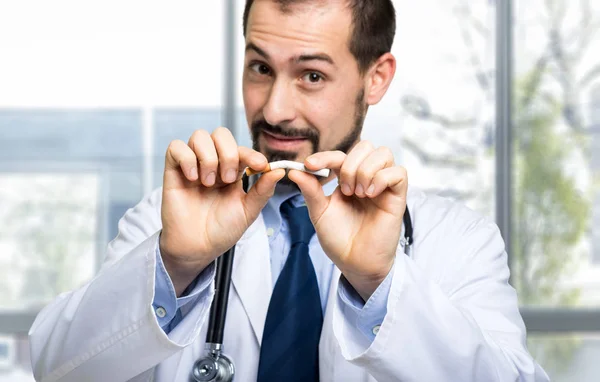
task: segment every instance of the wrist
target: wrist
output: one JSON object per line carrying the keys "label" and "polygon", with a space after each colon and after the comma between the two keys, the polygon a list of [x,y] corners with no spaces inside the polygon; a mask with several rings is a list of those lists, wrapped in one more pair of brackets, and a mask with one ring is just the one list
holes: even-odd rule
{"label": "wrist", "polygon": [[172,255],[169,251],[165,249],[162,242],[159,244],[159,251],[164,267],[167,272],[175,290],[176,296],[180,297],[187,288],[196,278],[211,262],[193,261],[186,260],[179,256]]}
{"label": "wrist", "polygon": [[348,282],[366,303],[389,274],[393,266],[393,262],[378,271],[366,274],[347,271],[342,273],[347,282]]}
{"label": "wrist", "polygon": [[161,254],[163,261],[163,263],[175,290],[176,296],[177,298],[181,297],[183,293],[188,287],[196,278],[206,267],[196,267],[192,268],[188,266],[183,266],[174,262],[170,261],[167,257]]}

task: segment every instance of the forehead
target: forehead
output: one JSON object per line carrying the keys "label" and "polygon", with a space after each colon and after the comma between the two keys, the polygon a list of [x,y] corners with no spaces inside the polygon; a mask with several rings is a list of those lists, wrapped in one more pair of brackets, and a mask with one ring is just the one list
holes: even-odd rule
{"label": "forehead", "polygon": [[293,55],[309,50],[320,50],[334,57],[342,58],[350,55],[348,44],[352,25],[351,12],[344,1],[311,1],[288,5],[283,9],[277,1],[269,0],[256,0],[252,6],[249,14],[246,35],[246,43],[253,43],[266,50],[271,54],[282,55]]}

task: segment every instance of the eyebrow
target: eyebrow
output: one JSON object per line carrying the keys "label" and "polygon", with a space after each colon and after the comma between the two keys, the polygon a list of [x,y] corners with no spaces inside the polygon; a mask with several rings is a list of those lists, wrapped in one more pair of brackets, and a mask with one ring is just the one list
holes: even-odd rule
{"label": "eyebrow", "polygon": [[[317,53],[315,54],[304,54],[290,58],[292,59],[290,60],[296,63],[300,63],[310,61],[323,61],[335,66],[333,59],[328,55],[324,53]],[[268,60],[270,59],[270,56],[262,49],[255,44],[251,42],[246,45],[245,52],[254,51],[261,56]]]}
{"label": "eyebrow", "polygon": [[328,63],[332,65],[335,65],[334,61],[331,58],[331,57],[326,54],[322,53],[317,53],[319,54],[309,54],[301,55],[294,59],[293,60],[297,63],[316,60],[317,61],[323,61]]}
{"label": "eyebrow", "polygon": [[245,51],[247,52],[251,50],[255,51],[257,53],[262,56],[266,59],[270,59],[269,55],[263,50],[257,46],[253,43],[248,43],[246,46]]}

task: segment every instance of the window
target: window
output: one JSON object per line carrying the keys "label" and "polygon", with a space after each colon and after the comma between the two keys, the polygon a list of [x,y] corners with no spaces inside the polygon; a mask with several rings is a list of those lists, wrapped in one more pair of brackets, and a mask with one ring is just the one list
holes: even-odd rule
{"label": "window", "polygon": [[540,328],[553,332],[567,332],[559,337],[550,333],[535,333],[530,339],[531,350],[556,381],[590,380],[590,376],[600,374],[600,368],[590,359],[600,356],[596,342],[597,334],[577,334],[583,331],[599,331],[600,285],[599,238],[598,192],[600,169],[597,158],[600,143],[597,131],[600,106],[598,94],[600,51],[600,8],[596,2],[584,0],[579,2],[553,1],[516,1],[514,13],[514,73],[512,81],[513,95],[512,164],[513,193],[512,216],[512,281],[518,291],[530,331]]}
{"label": "window", "polygon": [[[494,23],[495,9],[490,1],[448,1],[428,0],[424,2],[396,0],[398,30],[393,51],[398,61],[398,69],[394,84],[386,97],[388,101],[385,107],[395,114],[395,129],[399,134],[401,141],[396,149],[408,171],[410,184],[415,185],[427,191],[461,201],[487,215],[493,216],[494,206],[494,104],[495,96],[494,71],[495,67],[494,52]],[[374,134],[382,134],[383,129],[377,129]]]}
{"label": "window", "polygon": [[124,213],[161,182],[165,151],[170,139],[187,139],[196,128],[210,129],[220,125],[223,100],[222,68],[224,56],[223,23],[225,6],[217,1],[178,0],[165,3],[136,0],[125,2],[114,0],[83,3],[75,0],[45,1],[34,0],[25,2],[5,2],[0,5],[0,50],[3,54],[0,70],[0,203],[0,268],[3,273],[0,279],[0,382],[33,381],[28,353],[27,332],[40,308],[64,291],[74,289],[94,276],[103,260],[108,242],[116,236],[118,222]]}
{"label": "window", "polygon": [[0,299],[0,307],[4,310],[14,310],[37,311],[52,300],[59,294],[78,287],[90,279],[96,273],[96,264],[99,215],[99,186],[98,177],[93,174],[27,173],[0,174],[0,200],[4,201],[0,221],[6,222],[0,230],[0,245],[3,255],[0,261],[2,292]]}

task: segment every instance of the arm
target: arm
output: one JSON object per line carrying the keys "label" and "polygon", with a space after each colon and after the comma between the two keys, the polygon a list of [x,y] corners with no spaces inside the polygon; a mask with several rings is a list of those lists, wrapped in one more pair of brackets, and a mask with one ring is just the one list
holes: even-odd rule
{"label": "arm", "polygon": [[[464,218],[447,215],[442,229],[430,232],[426,242],[442,244],[424,244],[415,250],[416,260],[398,252],[387,304],[387,313],[378,333],[373,342],[358,349],[351,340],[356,334],[356,328],[345,319],[340,301],[336,302],[333,327],[345,359],[368,370],[376,379],[388,381],[405,380],[460,381],[547,381],[548,377],[529,355],[525,343],[525,328],[519,313],[516,293],[508,283],[509,271],[503,241],[496,226],[484,220],[466,222]],[[446,245],[452,237],[452,245]]]}
{"label": "arm", "polygon": [[152,304],[154,296],[157,245],[160,227],[160,189],[126,213],[119,223],[119,235],[109,244],[106,260],[100,273],[91,281],[77,290],[62,295],[40,312],[29,333],[32,362],[35,378],[39,381],[123,381],[150,373],[153,367],[194,341],[207,317],[214,291],[212,284],[198,295],[196,304],[180,325],[186,326],[186,330],[176,330],[168,337],[159,325]]}
{"label": "arm", "polygon": [[[225,128],[217,128],[210,134],[205,130],[195,130],[187,144],[179,140],[172,141],[166,152],[163,187],[126,214],[119,224],[119,235],[109,246],[106,262],[99,274],[82,288],[60,296],[39,314],[30,331],[30,343],[34,373],[39,381],[125,381],[137,376],[144,378],[151,375],[153,367],[193,342],[206,321],[214,293],[211,276],[211,285],[200,292],[193,306],[185,306],[187,314],[167,336],[160,325],[153,307],[158,251],[174,288],[176,296],[180,296],[195,279],[218,257],[237,242],[256,218],[274,191],[276,183],[286,174],[284,170],[276,170],[262,176],[246,194],[242,187],[242,181],[236,175],[243,166],[260,172],[268,165],[265,156],[246,147],[238,147],[231,132]],[[229,227],[225,231],[217,227]]]}
{"label": "arm", "polygon": [[[362,348],[352,347],[351,338],[357,332],[355,323],[346,321],[338,298],[334,302],[333,328],[335,337],[346,360],[369,371],[377,380],[386,381],[528,381],[547,381],[548,377],[534,362],[525,345],[525,329],[519,310],[515,291],[508,283],[509,270],[503,241],[496,226],[467,209],[439,198],[427,198],[423,195],[408,195],[408,176],[405,168],[395,165],[391,150],[360,141],[348,154],[337,151],[316,153],[305,159],[305,166],[313,171],[328,167],[339,174],[339,188],[330,196],[325,196],[318,182],[304,173],[291,170],[288,177],[298,185],[304,196],[322,248],[363,300],[368,301],[393,269],[392,283],[387,302],[387,312],[374,340]],[[413,257],[405,257],[398,246],[407,199],[411,201],[415,227]]]}

